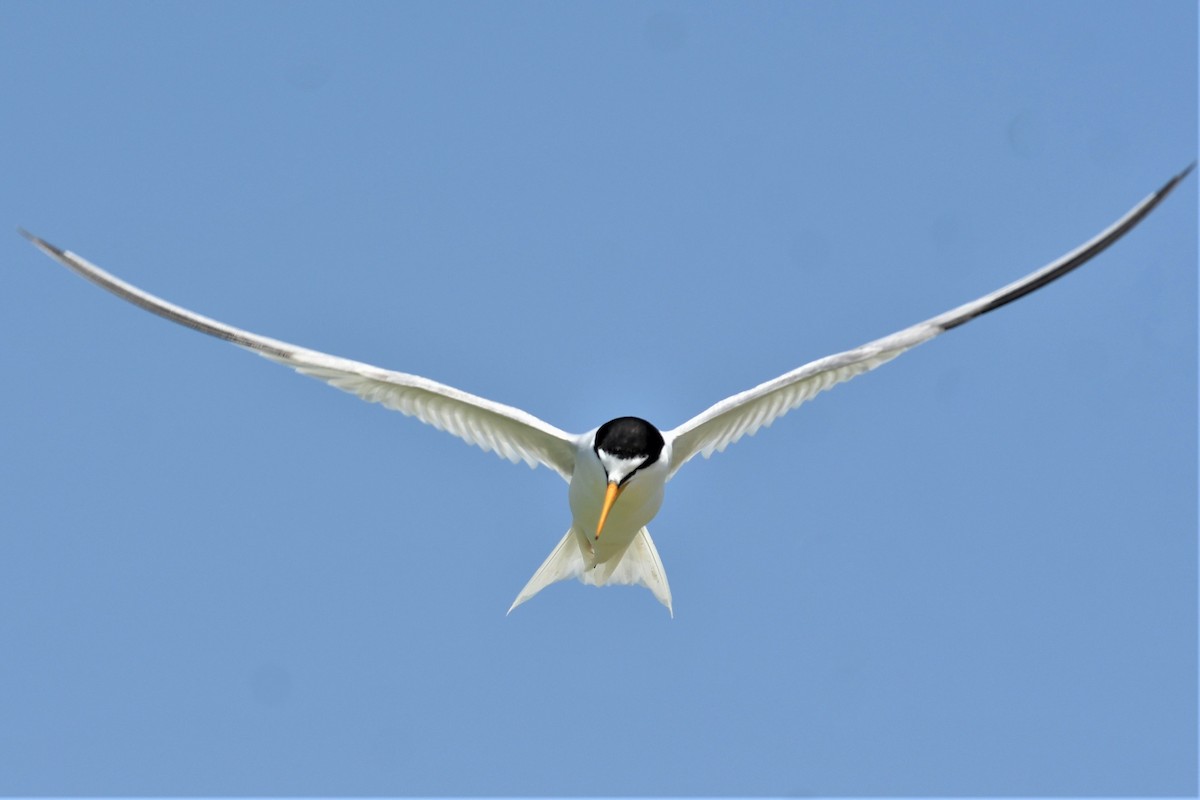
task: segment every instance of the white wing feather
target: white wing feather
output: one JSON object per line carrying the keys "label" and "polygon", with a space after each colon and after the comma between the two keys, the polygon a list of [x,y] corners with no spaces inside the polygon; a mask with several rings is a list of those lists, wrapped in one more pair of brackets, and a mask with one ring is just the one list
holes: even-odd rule
{"label": "white wing feather", "polygon": [[160,299],[108,273],[77,255],[57,248],[25,231],[20,231],[42,251],[81,276],[133,304],[172,321],[232,343],[367,400],[411,416],[515,463],[522,461],[533,467],[543,463],[569,481],[574,468],[576,438],[517,408],[490,401],[422,377],[389,370],[311,350],[235,328]]}
{"label": "white wing feather", "polygon": [[1039,270],[992,293],[945,313],[854,349],[820,359],[720,402],[665,435],[671,446],[670,476],[698,453],[707,458],[745,436],[753,434],[822,391],[882,365],[904,352],[972,319],[1009,303],[1047,284],[1078,267],[1098,254],[1134,227],[1195,167],[1194,163],[1091,240]]}

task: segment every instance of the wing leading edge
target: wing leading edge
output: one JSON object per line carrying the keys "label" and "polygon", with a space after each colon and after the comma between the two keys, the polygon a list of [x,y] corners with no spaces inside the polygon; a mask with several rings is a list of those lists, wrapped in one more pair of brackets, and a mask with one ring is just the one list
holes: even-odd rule
{"label": "wing leading edge", "polygon": [[665,435],[672,444],[671,475],[698,453],[707,458],[747,435],[752,435],[822,391],[878,367],[914,347],[1041,288],[1084,264],[1122,237],[1150,213],[1195,167],[1194,162],[1092,239],[1040,269],[996,291],[937,316],[854,349],[822,358],[719,402]]}
{"label": "wing leading edge", "polygon": [[148,311],[176,323],[229,342],[367,400],[411,416],[515,463],[523,461],[530,466],[546,465],[569,481],[574,468],[576,438],[517,408],[497,403],[422,377],[389,370],[311,350],[233,327],[158,298],[116,277],[75,254],[56,247],[26,231],[19,231],[39,249],[77,274],[121,298]]}

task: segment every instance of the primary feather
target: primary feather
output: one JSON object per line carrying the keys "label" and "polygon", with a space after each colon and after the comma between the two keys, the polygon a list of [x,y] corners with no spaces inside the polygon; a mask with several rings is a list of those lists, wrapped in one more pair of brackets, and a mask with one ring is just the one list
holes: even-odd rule
{"label": "primary feather", "polygon": [[824,390],[880,366],[908,350],[990,311],[997,309],[1061,277],[1085,263],[1119,239],[1155,208],[1195,167],[1193,163],[1092,239],[1040,269],[996,291],[918,324],[850,350],[816,360],[783,375],[721,401],[665,435],[672,444],[671,475],[697,454],[709,457],[748,435],[753,434]]}
{"label": "primary feather", "polygon": [[81,276],[133,304],[169,320],[232,343],[340,389],[415,418],[515,463],[523,461],[530,466],[546,465],[569,481],[574,468],[576,438],[517,408],[491,401],[422,377],[389,370],[308,349],[236,328],[163,300],[116,277],[74,253],[60,249],[27,232],[20,232],[47,254]]}

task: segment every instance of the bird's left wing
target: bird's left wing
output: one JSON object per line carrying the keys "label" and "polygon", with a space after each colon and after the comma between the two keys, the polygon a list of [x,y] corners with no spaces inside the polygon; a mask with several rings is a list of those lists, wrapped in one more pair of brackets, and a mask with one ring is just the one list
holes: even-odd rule
{"label": "bird's left wing", "polygon": [[1091,240],[1035,272],[992,293],[940,315],[854,349],[817,360],[746,391],[725,399],[665,435],[672,447],[670,476],[697,453],[709,458],[746,435],[751,435],[822,391],[882,365],[909,349],[1038,289],[1077,268],[1101,252],[1140,222],[1195,167],[1193,163]]}
{"label": "bird's left wing", "polygon": [[21,229],[21,233],[46,254],[83,277],[123,299],[164,318],[237,345],[367,400],[416,418],[515,463],[522,461],[533,467],[543,463],[569,481],[574,468],[575,437],[519,409],[497,403],[421,377],[393,371],[307,349],[230,326],[162,300],[102,270],[76,254],[58,248]]}

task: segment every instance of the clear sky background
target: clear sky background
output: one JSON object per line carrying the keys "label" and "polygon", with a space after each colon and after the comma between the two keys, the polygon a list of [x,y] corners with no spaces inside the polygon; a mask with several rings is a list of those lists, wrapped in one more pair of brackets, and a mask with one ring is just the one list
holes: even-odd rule
{"label": "clear sky background", "polygon": [[0,267],[0,792],[79,794],[1193,794],[1197,789],[1197,180],[1194,175],[1136,231],[1078,273],[830,392],[718,457],[683,469],[652,527],[675,595],[674,621],[645,589],[555,585],[506,618],[509,603],[569,525],[565,483],[547,469],[532,471],[119,302],[52,263],[12,232],[19,224],[170,300],[259,333],[435,379],[522,408],[572,432],[632,413],[669,429],[720,399],[818,357],[888,333],[997,288],[1085,241],[1197,157],[1197,12],[1194,2],[289,4],[7,3],[0,4]]}

